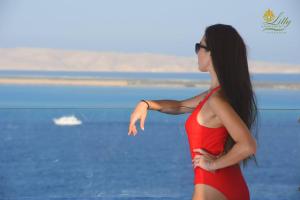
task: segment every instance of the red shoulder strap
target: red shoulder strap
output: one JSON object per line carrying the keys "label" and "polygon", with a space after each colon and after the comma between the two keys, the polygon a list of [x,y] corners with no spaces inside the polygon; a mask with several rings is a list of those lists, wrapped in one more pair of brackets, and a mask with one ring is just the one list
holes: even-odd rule
{"label": "red shoulder strap", "polygon": [[213,91],[214,92],[221,87],[220,85],[214,88],[208,93],[204,99],[205,101],[212,93],[213,95]]}

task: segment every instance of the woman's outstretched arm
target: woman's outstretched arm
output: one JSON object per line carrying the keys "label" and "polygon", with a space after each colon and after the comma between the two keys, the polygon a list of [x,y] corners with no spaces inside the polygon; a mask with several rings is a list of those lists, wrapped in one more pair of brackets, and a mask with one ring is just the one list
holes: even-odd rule
{"label": "woman's outstretched arm", "polygon": [[155,110],[163,113],[176,115],[186,113],[192,112],[199,103],[204,97],[206,95],[207,91],[205,91],[200,94],[190,98],[182,100],[171,100],[167,99],[159,100],[145,100],[148,102],[149,106],[149,110]]}

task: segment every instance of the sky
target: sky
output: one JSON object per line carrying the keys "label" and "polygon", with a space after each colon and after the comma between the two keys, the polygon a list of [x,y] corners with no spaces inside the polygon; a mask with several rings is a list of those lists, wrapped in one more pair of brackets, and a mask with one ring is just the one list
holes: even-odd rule
{"label": "sky", "polygon": [[[109,0],[105,1],[99,0],[0,0],[0,48],[28,47],[47,48],[56,48],[70,50],[99,51],[129,53],[151,53],[181,56],[194,56],[194,43],[200,41],[207,26],[218,23],[229,24],[236,28],[243,38],[247,46],[249,59],[260,61],[293,64],[300,64],[300,11],[300,0],[287,0],[283,1],[273,0],[254,0],[250,1],[232,0],[220,1],[212,0],[207,1],[195,0],[184,1],[180,0]],[[281,11],[291,22],[284,33],[269,33],[262,31],[263,15],[267,9],[271,9],[277,16]]]}

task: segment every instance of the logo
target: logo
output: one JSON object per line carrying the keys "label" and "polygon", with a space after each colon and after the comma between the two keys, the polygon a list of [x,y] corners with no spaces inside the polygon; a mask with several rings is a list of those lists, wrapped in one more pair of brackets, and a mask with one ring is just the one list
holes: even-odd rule
{"label": "logo", "polygon": [[269,9],[267,10],[266,10],[263,16],[263,19],[264,21],[262,25],[262,29],[264,32],[279,33],[286,33],[286,31],[287,27],[291,24],[291,20],[289,20],[289,18],[284,15],[284,12],[280,12],[278,16],[276,16],[274,12],[270,9]]}

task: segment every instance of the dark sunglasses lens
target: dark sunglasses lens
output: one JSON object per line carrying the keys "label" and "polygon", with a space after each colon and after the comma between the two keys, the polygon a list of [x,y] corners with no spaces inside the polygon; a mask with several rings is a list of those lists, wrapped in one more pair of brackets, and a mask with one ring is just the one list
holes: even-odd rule
{"label": "dark sunglasses lens", "polygon": [[195,53],[198,54],[200,48],[200,44],[198,43],[196,43],[195,46]]}

